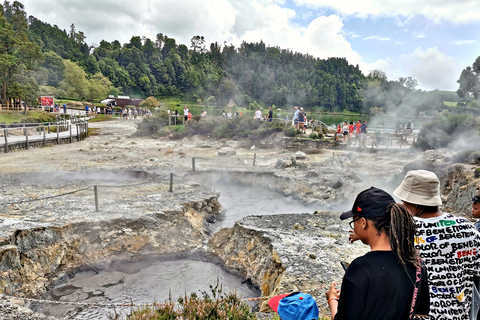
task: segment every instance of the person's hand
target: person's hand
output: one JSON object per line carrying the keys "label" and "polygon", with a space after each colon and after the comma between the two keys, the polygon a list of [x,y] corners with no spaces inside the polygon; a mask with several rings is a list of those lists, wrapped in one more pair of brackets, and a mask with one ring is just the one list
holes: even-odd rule
{"label": "person's hand", "polygon": [[358,234],[357,236],[353,230],[348,231],[350,232],[349,237],[349,241],[352,243],[358,240],[360,240],[358,236]]}
{"label": "person's hand", "polygon": [[341,291],[337,290],[335,282],[332,282],[328,291],[325,293],[327,300],[330,300],[332,298],[339,298],[340,292]]}

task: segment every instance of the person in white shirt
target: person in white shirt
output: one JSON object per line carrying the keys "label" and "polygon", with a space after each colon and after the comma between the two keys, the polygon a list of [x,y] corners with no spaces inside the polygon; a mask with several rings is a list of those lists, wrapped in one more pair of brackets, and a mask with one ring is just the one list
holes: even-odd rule
{"label": "person in white shirt", "polygon": [[261,113],[258,107],[257,110],[256,110],[254,118],[260,120],[261,120]]}

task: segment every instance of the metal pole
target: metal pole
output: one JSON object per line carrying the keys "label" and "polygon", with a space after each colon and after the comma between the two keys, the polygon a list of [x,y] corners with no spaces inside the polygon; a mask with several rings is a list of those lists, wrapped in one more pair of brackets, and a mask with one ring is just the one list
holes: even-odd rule
{"label": "metal pole", "polygon": [[29,145],[28,132],[28,128],[26,127],[25,126],[24,130],[26,141],[26,147],[27,151],[29,149]]}
{"label": "metal pole", "polygon": [[45,147],[46,145],[46,131],[45,126],[42,126],[43,132],[43,143]]}
{"label": "metal pole", "polygon": [[98,190],[97,186],[94,186],[94,190],[95,202],[95,211],[97,212],[99,211],[98,202]]}
{"label": "metal pole", "polygon": [[5,147],[5,153],[8,153],[8,131],[5,127],[4,131]]}
{"label": "metal pole", "polygon": [[170,176],[170,187],[169,192],[173,192],[173,173],[171,173]]}
{"label": "metal pole", "polygon": [[195,172],[195,157],[193,157],[192,160],[192,171]]}
{"label": "metal pole", "polygon": [[253,166],[255,166],[256,160],[256,153],[254,153]]}

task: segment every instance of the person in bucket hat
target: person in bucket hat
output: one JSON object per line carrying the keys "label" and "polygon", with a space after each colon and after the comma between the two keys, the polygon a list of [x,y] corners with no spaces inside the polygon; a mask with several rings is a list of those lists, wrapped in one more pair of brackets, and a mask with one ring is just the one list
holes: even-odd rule
{"label": "person in bucket hat", "polygon": [[402,320],[410,319],[415,315],[427,315],[429,310],[429,299],[426,270],[421,265],[414,247],[415,226],[412,218],[404,205],[395,203],[394,199],[382,189],[372,187],[361,192],[356,198],[351,209],[341,215],[340,220],[352,219],[349,223],[357,238],[370,247],[371,251],[363,256],[355,259],[348,267],[343,279],[340,292],[336,289],[336,284],[332,283],[326,293],[327,303],[330,309],[332,319],[341,320]]}
{"label": "person in bucket hat", "polygon": [[269,300],[269,305],[273,310],[279,314],[281,320],[317,320],[319,316],[319,310],[315,300],[311,295],[305,293],[299,292],[294,293],[278,295],[274,297]]}
{"label": "person in bucket hat", "polygon": [[435,173],[424,170],[412,170],[407,173],[401,184],[392,194],[401,199],[415,220],[416,228],[415,246],[424,262],[428,272],[431,304],[430,313],[426,319],[476,319],[479,307],[471,308],[475,290],[473,277],[480,273],[480,234],[476,229],[467,219],[447,213],[443,213],[440,209],[442,203],[440,191],[440,182]]}

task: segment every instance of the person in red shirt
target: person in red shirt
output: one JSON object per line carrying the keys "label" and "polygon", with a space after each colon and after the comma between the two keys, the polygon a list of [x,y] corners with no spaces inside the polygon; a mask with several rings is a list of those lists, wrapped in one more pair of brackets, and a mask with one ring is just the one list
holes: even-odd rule
{"label": "person in red shirt", "polygon": [[357,120],[357,122],[355,126],[356,128],[355,136],[356,140],[356,144],[355,145],[361,146],[360,138],[361,134],[361,120]]}
{"label": "person in red shirt", "polygon": [[352,138],[353,138],[354,133],[355,129],[355,127],[353,123],[354,122],[350,122],[348,129],[349,134],[348,138],[348,142],[350,143]]}
{"label": "person in red shirt", "polygon": [[338,124],[336,134],[335,141],[339,142],[340,137],[342,134],[342,129],[340,124]]}

